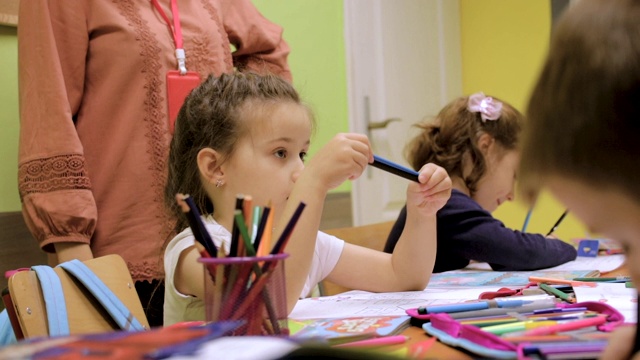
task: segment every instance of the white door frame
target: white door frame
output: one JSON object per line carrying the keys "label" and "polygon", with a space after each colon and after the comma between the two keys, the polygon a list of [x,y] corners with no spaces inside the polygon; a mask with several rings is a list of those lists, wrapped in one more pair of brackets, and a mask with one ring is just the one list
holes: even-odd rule
{"label": "white door frame", "polygon": [[[390,2],[383,0],[344,0],[345,37],[350,131],[372,135],[367,130],[367,122],[378,122],[395,115],[388,113],[387,99],[392,99],[393,84],[386,84],[390,77],[385,77],[386,64],[393,56],[396,66],[400,57],[413,56],[409,53],[389,53],[385,51],[384,38],[389,39],[389,34],[383,34],[383,17],[393,16],[394,10],[403,5],[416,6],[416,0],[402,0]],[[430,104],[425,104],[425,110],[433,116],[443,106],[455,97],[462,94],[459,15],[459,4],[457,0],[421,0],[424,5],[434,9],[435,13],[420,26],[425,26],[430,35],[437,38],[436,44],[429,47],[429,52],[432,80],[430,84]],[[354,226],[394,219],[403,204],[398,204],[397,209],[386,211],[365,204],[372,195],[384,197],[391,184],[377,182],[373,185],[365,179],[352,182],[352,209]],[[393,38],[400,42],[420,41],[423,37],[418,34],[406,34]],[[376,130],[377,146],[387,148],[384,143],[388,143],[385,130]],[[371,168],[361,177],[372,177],[371,171],[379,171]],[[392,160],[400,162],[401,154],[394,154]],[[405,49],[413,49],[415,46],[406,46]],[[407,119],[412,123],[419,119]],[[404,143],[410,138],[405,136]],[[438,69],[434,73],[433,65]],[[378,151],[374,142],[374,151]],[[377,185],[380,192],[375,191]],[[399,17],[403,11],[398,11]]]}

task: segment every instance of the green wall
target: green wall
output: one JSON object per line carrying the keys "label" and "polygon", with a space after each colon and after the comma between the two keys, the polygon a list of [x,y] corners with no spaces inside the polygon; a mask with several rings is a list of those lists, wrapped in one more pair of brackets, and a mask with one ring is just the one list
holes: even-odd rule
{"label": "green wall", "polygon": [[[313,109],[316,116],[318,126],[315,136],[312,140],[310,155],[327,142],[337,133],[349,131],[346,74],[346,64],[344,44],[343,0],[282,0],[278,1],[260,0],[253,0],[253,2],[266,18],[284,28],[283,36],[291,48],[289,59],[295,85],[302,97]],[[352,185],[348,181],[333,191],[350,191]]]}
{"label": "green wall", "polygon": [[16,27],[0,26],[0,130],[0,166],[0,212],[9,211],[19,211],[20,203],[17,187],[17,166],[19,119],[18,114],[17,59],[17,46]]}
{"label": "green wall", "polygon": [[[499,97],[522,111],[526,110],[527,100],[534,85],[548,48],[551,26],[551,12],[550,1],[476,0],[461,0],[461,32],[463,93],[468,94],[479,91]],[[545,192],[535,206],[527,231],[543,233],[548,231],[565,209]],[[520,230],[529,208],[516,197],[516,202],[504,204],[493,215],[501,220],[509,227]],[[585,236],[585,229],[570,213],[555,233],[560,239],[567,240]]]}

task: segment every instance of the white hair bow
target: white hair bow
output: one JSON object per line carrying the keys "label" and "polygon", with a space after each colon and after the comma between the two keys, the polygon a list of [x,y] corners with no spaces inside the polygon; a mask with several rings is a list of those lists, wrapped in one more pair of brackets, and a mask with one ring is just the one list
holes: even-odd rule
{"label": "white hair bow", "polygon": [[471,112],[479,112],[484,123],[487,120],[496,120],[500,118],[501,114],[502,106],[502,102],[495,100],[491,97],[487,97],[483,92],[479,92],[469,96],[468,100],[467,109]]}

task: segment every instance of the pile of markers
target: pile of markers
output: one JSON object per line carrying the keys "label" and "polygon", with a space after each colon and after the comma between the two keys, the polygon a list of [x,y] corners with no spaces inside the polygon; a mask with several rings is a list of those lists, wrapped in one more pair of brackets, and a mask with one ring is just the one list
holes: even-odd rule
{"label": "pile of markers", "polygon": [[237,335],[288,334],[286,291],[283,260],[289,255],[283,252],[294,228],[305,206],[304,202],[300,203],[279,238],[272,245],[273,212],[270,206],[263,207],[253,206],[251,196],[237,196],[232,236],[228,252],[224,248],[218,249],[211,239],[192,199],[186,195],[181,197],[188,207],[188,215],[190,226],[196,239],[205,248],[201,252],[202,257],[198,261],[204,264],[205,272],[205,305],[207,321],[240,321],[244,323],[233,333]]}
{"label": "pile of markers", "polygon": [[[597,327],[607,323],[609,315],[579,304],[562,307],[556,306],[557,302],[552,296],[542,295],[533,295],[489,300],[481,300],[467,303],[425,306],[417,309],[419,314],[432,314],[431,324],[424,327],[429,334],[432,328],[449,329],[460,328],[455,332],[460,336],[490,350],[517,350],[530,359],[540,358],[544,359],[563,358],[569,354],[582,359],[598,357],[606,345],[609,333],[599,331]],[[437,314],[445,313],[449,316],[443,319]],[[440,325],[434,323],[440,318]],[[476,331],[469,331],[472,327]]]}

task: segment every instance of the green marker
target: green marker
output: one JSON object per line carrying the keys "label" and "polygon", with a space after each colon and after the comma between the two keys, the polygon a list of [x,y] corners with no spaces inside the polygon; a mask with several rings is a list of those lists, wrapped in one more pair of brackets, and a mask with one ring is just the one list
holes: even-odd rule
{"label": "green marker", "polygon": [[539,287],[548,293],[568,302],[572,302],[571,297],[567,294],[547,284],[541,283],[540,282]]}

